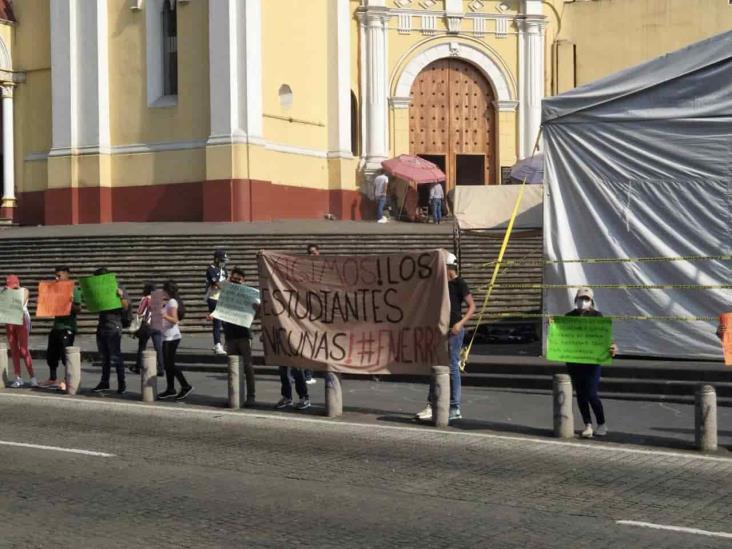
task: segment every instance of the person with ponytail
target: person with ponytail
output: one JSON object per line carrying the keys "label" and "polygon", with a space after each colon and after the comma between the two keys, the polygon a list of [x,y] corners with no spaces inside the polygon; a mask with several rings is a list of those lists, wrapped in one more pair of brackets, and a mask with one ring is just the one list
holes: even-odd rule
{"label": "person with ponytail", "polygon": [[[176,362],[176,353],[182,337],[179,325],[185,315],[184,305],[179,295],[177,284],[173,281],[166,281],[162,288],[165,294],[162,319],[163,355],[167,386],[166,390],[157,397],[162,400],[173,398],[177,400],[183,400],[194,390],[188,382]],[[175,384],[176,378],[180,385],[180,391],[176,393]]]}

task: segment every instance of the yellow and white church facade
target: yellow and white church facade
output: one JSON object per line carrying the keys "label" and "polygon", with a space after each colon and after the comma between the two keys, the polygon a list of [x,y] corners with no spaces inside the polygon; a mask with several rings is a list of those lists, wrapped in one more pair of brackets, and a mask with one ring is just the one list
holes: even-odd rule
{"label": "yellow and white church facade", "polygon": [[501,184],[509,167],[535,149],[541,121],[541,99],[732,27],[732,5],[724,0],[286,0],[0,0],[0,85],[2,89],[2,218],[23,224],[69,224],[132,221],[246,221],[333,216],[340,219],[370,218],[372,206],[362,191],[383,160],[403,153],[421,155],[443,167],[448,186]]}

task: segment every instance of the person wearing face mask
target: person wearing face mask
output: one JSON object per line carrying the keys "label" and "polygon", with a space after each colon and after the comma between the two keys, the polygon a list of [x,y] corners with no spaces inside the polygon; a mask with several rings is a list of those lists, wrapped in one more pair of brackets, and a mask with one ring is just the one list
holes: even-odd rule
{"label": "person wearing face mask", "polygon": [[9,386],[13,388],[20,388],[24,386],[21,374],[20,362],[22,357],[25,364],[30,380],[31,387],[38,387],[38,383],[35,376],[32,364],[32,360],[28,345],[31,322],[30,315],[28,310],[29,292],[27,288],[21,286],[18,276],[10,274],[6,278],[6,288],[16,290],[20,289],[23,293],[23,323],[20,325],[6,324],[6,330],[7,340],[13,363],[16,378]]}
{"label": "person wearing face mask", "polygon": [[[223,249],[218,249],[214,251],[213,261],[208,267],[206,273],[206,300],[210,314],[216,307],[220,293],[220,282],[227,280],[226,264],[228,260],[228,256]],[[213,344],[213,352],[218,355],[225,355],[226,353],[221,343],[221,333],[222,325],[221,321],[209,316],[208,318],[212,320]]]}
{"label": "person wearing face mask", "polygon": [[[598,436],[607,436],[607,431],[603,406],[598,394],[601,372],[601,364],[587,364],[567,363],[568,372],[571,378],[576,394],[577,402],[585,427],[581,434],[582,438],[592,438],[594,434]],[[575,296],[575,308],[565,316],[599,317],[603,316],[601,312],[595,309],[594,295],[592,289],[585,287],[578,289]],[[597,429],[593,431],[590,407],[594,413],[597,425]],[[610,348],[610,354],[614,357],[617,352],[617,346],[613,343]]]}
{"label": "person wearing face mask", "polygon": [[[242,365],[244,370],[246,382],[246,392],[245,407],[252,407],[256,404],[254,371],[251,358],[251,329],[227,322],[223,322],[222,325],[225,336],[226,344],[226,354],[229,356],[240,356],[243,363]],[[245,284],[245,274],[243,269],[239,267],[234,267],[231,271],[229,279],[229,283],[236,284]]]}

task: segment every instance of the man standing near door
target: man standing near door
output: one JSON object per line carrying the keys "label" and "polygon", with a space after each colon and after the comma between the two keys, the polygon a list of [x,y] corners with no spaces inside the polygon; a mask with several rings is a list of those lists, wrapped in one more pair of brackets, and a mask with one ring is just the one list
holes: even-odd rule
{"label": "man standing near door", "polygon": [[376,219],[378,223],[385,223],[389,220],[384,216],[384,211],[386,203],[389,178],[382,170],[374,179],[372,184],[373,186],[373,196],[376,203]]}
{"label": "man standing near door", "polygon": [[430,191],[429,199],[432,210],[433,219],[435,224],[440,224],[442,217],[442,205],[444,198],[444,191],[441,183],[438,182],[433,184]]}

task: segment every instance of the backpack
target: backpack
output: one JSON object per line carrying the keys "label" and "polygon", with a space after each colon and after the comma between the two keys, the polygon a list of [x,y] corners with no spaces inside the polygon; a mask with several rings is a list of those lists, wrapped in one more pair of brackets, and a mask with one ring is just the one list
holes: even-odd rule
{"label": "backpack", "polygon": [[179,296],[176,300],[178,303],[178,316],[179,322],[184,320],[185,314],[185,306],[182,299]]}

